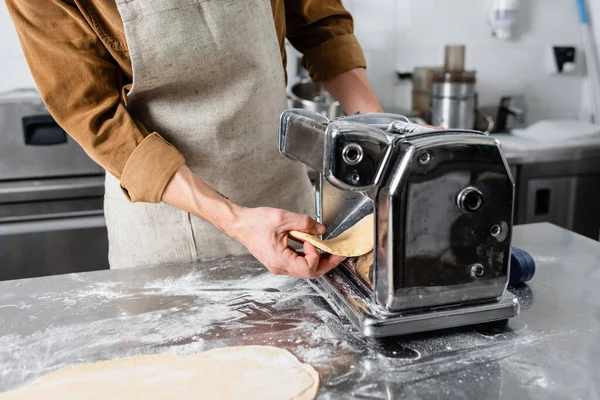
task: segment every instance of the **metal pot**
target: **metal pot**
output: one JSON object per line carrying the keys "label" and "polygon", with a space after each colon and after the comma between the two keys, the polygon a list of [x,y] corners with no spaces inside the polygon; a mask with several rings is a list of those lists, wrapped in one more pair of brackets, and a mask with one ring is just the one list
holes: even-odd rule
{"label": "metal pot", "polygon": [[474,73],[465,71],[455,71],[438,74],[438,80],[432,84],[430,116],[431,114],[431,124],[437,126],[442,126],[448,129],[477,129],[481,117],[487,125],[486,132],[489,133],[492,129],[494,124],[494,120],[479,109],[478,104],[478,95],[476,91]]}
{"label": "metal pot", "polygon": [[292,85],[288,91],[288,102],[290,108],[298,108],[310,110],[320,114],[330,119],[336,118],[344,115],[343,109],[337,101],[324,89],[322,85],[313,82],[309,80],[303,80]]}
{"label": "metal pot", "polygon": [[446,82],[442,83],[434,83],[432,87],[431,106],[431,112],[432,124],[436,126],[443,126],[448,129],[473,129],[475,124],[476,95],[474,83],[466,82]]}

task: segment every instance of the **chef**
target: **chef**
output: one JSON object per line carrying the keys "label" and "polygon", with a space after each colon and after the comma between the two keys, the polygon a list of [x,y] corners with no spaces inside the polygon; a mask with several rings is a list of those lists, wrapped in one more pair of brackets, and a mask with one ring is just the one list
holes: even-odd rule
{"label": "chef", "polygon": [[251,252],[270,272],[312,279],[337,266],[344,258],[320,255],[313,246],[305,242],[303,255],[289,249],[287,232],[295,230],[317,235],[326,229],[307,215],[314,209],[313,192],[303,164],[290,162],[277,153],[277,116],[286,108],[285,83],[285,37],[303,54],[302,63],[312,77],[338,99],[347,114],[377,112],[382,110],[366,79],[364,56],[353,33],[353,20],[339,0],[121,0],[93,1],[84,0],[6,0],[29,66],[47,108],[58,122],[106,172],[104,207],[109,239],[109,260],[111,268],[180,263]]}

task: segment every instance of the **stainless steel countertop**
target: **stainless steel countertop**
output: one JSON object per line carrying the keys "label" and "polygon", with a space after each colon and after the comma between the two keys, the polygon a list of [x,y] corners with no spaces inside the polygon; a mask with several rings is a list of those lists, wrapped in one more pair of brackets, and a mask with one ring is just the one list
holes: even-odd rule
{"label": "stainless steel countertop", "polygon": [[509,133],[491,134],[491,136],[500,142],[508,163],[512,165],[578,160],[590,158],[600,158],[600,136],[585,137],[561,142],[542,142],[513,135]]}
{"label": "stainless steel countertop", "polygon": [[530,284],[510,289],[521,299],[522,313],[503,330],[466,328],[383,340],[367,340],[357,336],[347,320],[338,318],[327,303],[304,281],[269,274],[254,260],[246,257],[217,260],[200,264],[93,272],[6,282],[0,282],[0,391],[10,389],[50,371],[67,365],[148,353],[169,352],[187,354],[224,346],[257,344],[283,347],[315,366],[323,376],[319,399],[475,398],[479,399],[574,398],[600,398],[600,244],[549,224],[516,226],[513,244],[529,251],[537,262],[538,271]]}

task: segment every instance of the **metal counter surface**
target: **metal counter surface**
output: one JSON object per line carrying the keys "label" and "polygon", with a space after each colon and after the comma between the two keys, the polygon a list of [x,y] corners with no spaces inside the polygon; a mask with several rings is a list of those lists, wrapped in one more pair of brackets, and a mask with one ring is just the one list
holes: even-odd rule
{"label": "metal counter surface", "polygon": [[304,281],[270,274],[251,258],[231,258],[191,265],[105,271],[12,281],[0,282],[0,391],[10,389],[65,365],[150,353],[169,352],[188,354],[224,346],[241,345],[272,345],[287,349],[320,371],[323,383],[319,399],[475,398],[480,399],[575,398],[598,399],[600,395],[600,244],[549,224],[516,226],[513,244],[530,252],[537,262],[537,272],[530,284],[511,289],[521,300],[522,313],[504,329],[470,328],[378,340],[360,338],[344,318],[340,319],[323,299]]}
{"label": "metal counter surface", "polygon": [[564,161],[573,161],[594,158],[600,158],[600,137],[597,135],[589,137],[585,137],[559,142],[542,142],[513,135],[509,133],[491,134],[491,136],[501,143],[507,162],[511,165],[516,165]]}

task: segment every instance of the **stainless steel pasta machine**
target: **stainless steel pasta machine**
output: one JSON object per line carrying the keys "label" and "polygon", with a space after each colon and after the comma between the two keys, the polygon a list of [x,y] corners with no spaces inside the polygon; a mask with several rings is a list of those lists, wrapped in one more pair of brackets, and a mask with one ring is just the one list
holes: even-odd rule
{"label": "stainless steel pasta machine", "polygon": [[311,111],[292,109],[280,115],[279,148],[283,155],[303,163],[317,171],[316,194],[316,218],[328,228],[322,239],[333,238],[370,213],[374,213],[374,251],[361,257],[348,258],[341,266],[312,282],[333,306],[346,315],[365,336],[382,337],[506,320],[519,314],[519,302],[507,289],[511,255],[514,185],[499,142],[482,132],[461,130],[439,130],[412,124],[403,116],[391,114],[361,114],[330,120]]}

